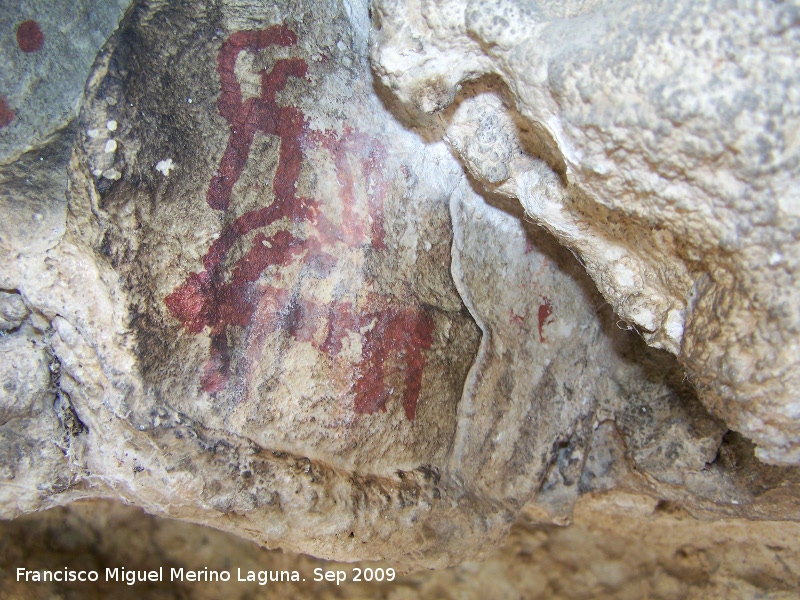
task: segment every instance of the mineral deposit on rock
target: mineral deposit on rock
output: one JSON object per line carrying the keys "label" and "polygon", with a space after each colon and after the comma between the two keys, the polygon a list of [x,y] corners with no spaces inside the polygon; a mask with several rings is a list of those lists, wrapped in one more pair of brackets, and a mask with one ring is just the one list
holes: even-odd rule
{"label": "mineral deposit on rock", "polygon": [[[521,511],[545,523],[567,524],[582,497],[631,510],[634,519],[671,505],[696,518],[798,519],[799,472],[755,459],[784,463],[796,463],[800,426],[792,391],[797,385],[794,191],[792,52],[797,48],[791,4],[725,11],[687,4],[643,8],[625,3],[287,2],[137,2],[98,52],[90,73],[75,70],[81,108],[22,143],[23,121],[0,130],[7,158],[0,169],[0,516],[7,518],[88,498],[117,498],[159,515],[213,526],[263,544],[340,560],[388,559],[399,570],[440,567],[471,559],[501,540]],[[52,15],[21,28],[20,55],[47,52]],[[35,96],[8,92],[13,114],[36,105]]]}
{"label": "mineral deposit on rock", "polygon": [[[797,280],[800,149],[797,140],[800,112],[797,63],[800,50],[800,10],[796,3],[673,2],[649,4],[621,1],[564,2],[377,0],[372,58],[381,80],[401,101],[424,114],[444,111],[448,141],[472,176],[491,192],[519,199],[529,216],[577,254],[612,308],[651,344],[676,354],[691,376],[705,404],[728,425],[756,442],[761,459],[778,464],[800,463],[800,318]],[[489,89],[486,93],[458,96],[463,83],[481,80]]]}

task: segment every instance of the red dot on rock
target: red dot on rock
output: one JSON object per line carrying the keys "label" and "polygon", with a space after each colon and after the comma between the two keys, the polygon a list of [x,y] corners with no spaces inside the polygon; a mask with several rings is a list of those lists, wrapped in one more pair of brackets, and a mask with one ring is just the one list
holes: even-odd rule
{"label": "red dot on rock", "polygon": [[0,97],[0,128],[4,127],[11,123],[15,116],[15,111],[10,108],[5,98]]}
{"label": "red dot on rock", "polygon": [[21,23],[17,29],[16,36],[19,47],[23,52],[29,53],[38,51],[44,46],[44,35],[38,23],[34,20],[28,20]]}

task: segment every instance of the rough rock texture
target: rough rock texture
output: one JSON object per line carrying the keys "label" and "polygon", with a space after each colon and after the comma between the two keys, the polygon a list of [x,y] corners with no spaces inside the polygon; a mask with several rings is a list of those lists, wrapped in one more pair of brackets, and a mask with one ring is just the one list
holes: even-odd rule
{"label": "rough rock texture", "polygon": [[[727,425],[755,439],[773,461],[792,462],[792,404],[780,395],[740,403],[741,410],[774,417],[763,441],[712,394],[720,376],[712,350],[733,342],[721,335],[710,338],[703,369],[685,351],[703,314],[703,291],[734,275],[746,296],[756,274],[738,263],[757,254],[730,249],[725,267],[693,241],[705,220],[686,218],[687,242],[664,225],[662,237],[624,202],[636,193],[651,215],[672,196],[641,191],[633,167],[621,163],[603,185],[579,173],[593,173],[589,139],[584,160],[564,155],[563,140],[530,114],[507,105],[516,89],[509,78],[486,77],[469,85],[450,108],[431,118],[414,114],[396,102],[410,80],[422,109],[443,108],[464,72],[444,87],[411,68],[452,31],[452,57],[459,56],[467,15],[463,8],[409,5],[407,22],[401,5],[374,5],[372,26],[366,2],[321,3],[163,2],[139,0],[100,51],[86,82],[79,116],[33,150],[9,137],[20,156],[0,168],[0,515],[5,519],[87,498],[116,497],[151,513],[213,526],[257,542],[338,560],[389,560],[398,571],[448,566],[490,551],[522,511],[542,523],[569,524],[579,503],[610,497],[643,518],[665,504],[702,519],[799,520],[800,470],[759,463],[752,443]],[[663,301],[687,319],[682,351],[654,324],[647,339],[680,354],[716,416],[707,412],[674,356],[648,346],[630,330],[649,305],[654,321]],[[775,342],[773,367],[786,369],[786,386],[796,374],[779,358],[792,344]],[[407,53],[392,46],[421,28],[426,32]],[[623,270],[635,284],[656,279],[634,294],[622,285]],[[692,264],[673,257],[675,247],[701,254]],[[599,33],[633,29],[595,18]],[[759,297],[751,316],[759,322],[771,300]],[[776,310],[763,327],[776,327],[791,317]],[[558,240],[579,251],[598,287],[575,258]],[[677,292],[693,284],[700,290],[693,304]],[[550,221],[532,208],[538,203],[562,216]],[[577,33],[583,20],[551,21]],[[564,238],[564,223],[588,237]],[[374,27],[373,65],[368,61],[370,28]],[[661,169],[657,157],[630,156]],[[663,165],[671,164],[671,145],[665,144]],[[736,320],[719,318],[722,327],[739,327]],[[372,79],[375,67],[391,91]],[[649,130],[633,128],[632,144]],[[531,224],[526,212],[557,235]],[[614,273],[597,277],[601,262]],[[419,68],[441,69],[433,58]]]}
{"label": "rough rock texture", "polygon": [[[252,600],[258,598],[336,599],[449,600],[581,599],[726,600],[792,600],[800,593],[800,556],[796,543],[800,527],[797,523],[732,520],[699,522],[670,507],[615,502],[613,496],[579,502],[573,525],[567,528],[538,523],[525,514],[513,527],[505,544],[481,562],[468,562],[453,568],[397,576],[392,582],[352,582],[353,568],[392,568],[390,563],[337,564],[300,555],[260,549],[250,542],[206,528],[175,521],[144,516],[139,510],[108,502],[79,503],[0,524],[0,598],[18,600],[119,598]],[[232,582],[171,582],[126,584],[119,582],[26,585],[15,581],[14,568],[22,563],[30,569],[100,569],[120,567],[137,570],[158,568],[232,570]],[[235,582],[237,567],[244,572],[297,570],[307,581],[259,584]],[[343,583],[313,581],[314,568],[345,571],[350,579]]]}
{"label": "rough rock texture", "polygon": [[[800,368],[800,318],[797,282],[800,147],[797,136],[800,113],[797,73],[800,9],[795,3],[667,2],[645,4],[623,1],[568,2],[380,0],[374,6],[373,64],[383,83],[407,105],[423,113],[439,113],[438,125],[472,176],[488,190],[519,199],[528,215],[576,253],[614,310],[652,345],[674,352],[687,369],[704,403],[730,426],[756,442],[761,459],[778,464],[800,463]],[[488,89],[458,94],[464,82],[479,81]]]}

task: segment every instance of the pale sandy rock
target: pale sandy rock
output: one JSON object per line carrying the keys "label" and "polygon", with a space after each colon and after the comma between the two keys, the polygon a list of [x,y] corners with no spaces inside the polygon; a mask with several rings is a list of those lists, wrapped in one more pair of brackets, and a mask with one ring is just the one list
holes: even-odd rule
{"label": "pale sandy rock", "polygon": [[27,315],[28,311],[20,295],[18,294],[6,292],[0,292],[0,330],[7,331],[15,329],[20,326]]}
{"label": "pale sandy rock", "polygon": [[[739,519],[698,522],[667,502],[653,507],[628,496],[610,494],[595,498],[586,498],[577,506],[575,523],[568,528],[538,523],[527,513],[516,523],[504,545],[489,554],[483,562],[471,561],[451,568],[388,576],[391,562],[344,563],[318,560],[312,557],[262,549],[240,538],[175,520],[152,518],[133,507],[105,501],[82,502],[0,524],[0,581],[4,592],[19,600],[40,600],[75,594],[86,600],[113,598],[135,600],[144,596],[158,600],[188,597],[199,600],[270,598],[277,594],[298,599],[321,599],[480,600],[486,598],[560,600],[651,598],[655,600],[711,599],[716,600],[794,600],[800,591],[796,574],[800,565],[800,553],[796,545],[800,524],[777,521],[755,522]],[[22,563],[30,569],[98,569],[102,578],[97,584],[16,583],[13,570]],[[164,568],[165,581],[133,584],[102,581],[106,565],[138,570]],[[170,569],[230,571],[232,582],[168,581]],[[280,577],[282,571],[298,571],[298,582],[237,582],[238,570],[245,576]],[[348,581],[314,581],[315,569],[345,573]],[[384,581],[363,581],[367,569],[384,571]],[[356,568],[362,570],[362,582],[352,581]],[[650,510],[633,515],[630,506]]]}
{"label": "pale sandy rock", "polygon": [[[137,2],[102,49],[89,76],[79,117],[53,139],[1,167],[0,298],[2,367],[0,516],[8,518],[86,498],[115,497],[158,515],[214,526],[259,543],[341,560],[389,559],[399,571],[453,565],[492,549],[524,508],[543,522],[567,524],[584,496],[620,498],[619,509],[643,519],[665,500],[701,518],[797,519],[798,470],[764,465],[753,458],[753,446],[704,409],[672,356],[644,345],[610,309],[578,261],[548,233],[532,225],[516,200],[525,181],[534,192],[522,198],[529,213],[535,200],[577,232],[594,231],[558,200],[575,196],[575,206],[593,206],[566,183],[580,165],[566,162],[546,128],[511,110],[492,80],[477,82],[439,119],[408,123],[409,117],[374,80],[368,56],[369,8],[366,3],[178,4]],[[620,253],[600,290],[607,295],[616,281],[645,282],[622,237],[607,239]],[[464,16],[453,7],[431,21],[437,28]]]}
{"label": "pale sandy rock", "polygon": [[[649,342],[675,353],[688,370],[706,405],[733,427],[757,442],[762,460],[795,465],[800,459],[800,371],[798,367],[797,221],[798,129],[800,109],[797,77],[799,9],[795,3],[751,2],[741,6],[730,3],[541,2],[379,1],[374,4],[373,64],[383,83],[404,103],[423,113],[441,112],[438,121],[420,117],[417,122],[430,130],[446,130],[446,139],[470,172],[486,189],[518,198],[529,216],[576,252],[613,309]],[[460,94],[463,83],[477,80],[481,83]]]}

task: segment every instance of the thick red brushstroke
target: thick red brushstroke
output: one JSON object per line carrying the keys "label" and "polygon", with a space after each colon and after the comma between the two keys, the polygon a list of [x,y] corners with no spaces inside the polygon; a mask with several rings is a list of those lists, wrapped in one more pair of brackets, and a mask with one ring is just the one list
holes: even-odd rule
{"label": "thick red brushstroke", "polygon": [[[400,307],[387,304],[387,298],[372,295],[367,303],[375,308],[356,312],[351,302],[335,302],[325,305],[302,299],[289,300],[283,310],[274,310],[282,316],[282,325],[294,339],[311,343],[334,361],[342,351],[344,340],[354,332],[360,332],[362,351],[359,361],[355,364],[347,363],[347,369],[353,373],[352,391],[355,411],[360,414],[372,414],[379,411],[386,411],[386,404],[395,394],[395,385],[402,386],[402,393],[404,413],[409,420],[414,420],[426,361],[424,351],[430,348],[433,340],[434,321],[428,313],[418,307]],[[272,322],[268,331],[261,327],[259,343],[263,340],[263,334],[277,330],[279,326]]]}
{"label": "thick red brushstroke", "polygon": [[552,306],[549,298],[543,296],[543,302],[538,309],[538,329],[541,344],[547,341],[543,334],[543,326],[548,323],[548,319],[552,316]]}
{"label": "thick red brushstroke", "polygon": [[[431,347],[434,322],[420,307],[398,308],[387,298],[374,296],[367,304],[368,308],[355,313],[350,302],[334,302],[324,306],[289,296],[286,290],[256,284],[264,270],[271,265],[285,266],[301,258],[325,275],[338,260],[322,248],[338,240],[353,248],[366,243],[378,250],[384,249],[383,204],[389,186],[382,172],[386,152],[381,144],[347,128],[339,139],[327,132],[305,136],[327,148],[333,157],[341,189],[343,210],[341,224],[332,224],[317,209],[317,201],[295,195],[302,159],[301,140],[307,127],[302,112],[293,106],[278,106],[274,98],[291,77],[304,77],[308,67],[302,59],[278,59],[272,70],[261,75],[261,96],[244,100],[234,70],[240,51],[256,52],[270,46],[294,46],[296,34],[282,25],[259,31],[238,31],[224,43],[217,59],[221,90],[217,108],[230,126],[230,137],[218,171],[207,188],[207,202],[213,209],[228,211],[232,190],[244,170],[256,131],[280,137],[279,158],[273,184],[275,198],[271,205],[245,213],[223,229],[202,260],[205,271],[193,273],[164,300],[167,308],[194,335],[209,327],[211,335],[210,357],[200,381],[205,391],[218,392],[226,387],[230,366],[227,326],[249,327],[257,348],[269,334],[283,328],[298,341],[310,341],[333,361],[341,353],[343,338],[353,332],[361,334],[362,354],[354,369],[353,395],[355,412],[366,414],[384,410],[395,389],[386,381],[402,381],[404,413],[409,420],[414,420],[425,363],[424,351]],[[226,280],[223,264],[231,249],[243,236],[285,217],[294,223],[309,222],[316,226],[317,237],[301,239],[283,229],[270,237],[256,232],[247,253],[236,262]],[[367,186],[370,223],[369,236],[354,209],[356,202],[354,177],[350,160],[359,160]],[[257,323],[252,320],[258,309]]]}
{"label": "thick red brushstroke", "polygon": [[253,284],[268,265],[289,265],[302,251],[302,241],[283,229],[269,239],[262,234],[257,235],[249,252],[236,263],[229,280],[225,280],[222,265],[223,259],[242,236],[285,217],[294,222],[314,220],[315,206],[314,200],[296,197],[295,190],[302,158],[299,141],[304,125],[303,115],[296,107],[279,107],[274,96],[287,84],[290,77],[304,78],[308,66],[302,59],[281,59],[276,61],[272,69],[261,74],[261,96],[242,101],[241,87],[235,73],[236,60],[242,51],[256,52],[273,45],[288,47],[296,43],[296,35],[284,26],[275,26],[264,30],[235,32],[223,44],[218,57],[217,69],[220,77],[221,92],[218,101],[219,112],[230,125],[230,137],[218,171],[211,180],[207,193],[207,203],[213,208],[224,211],[228,209],[232,189],[244,170],[256,130],[280,138],[279,160],[274,183],[275,200],[268,206],[243,214],[225,228],[203,258],[204,272],[190,274],[186,281],[165,298],[167,308],[191,333],[199,333],[206,327],[211,328],[212,356],[203,378],[205,391],[220,391],[227,379],[230,360],[226,329],[229,325],[248,326],[255,307]]}
{"label": "thick red brushstroke", "polygon": [[366,330],[362,335],[362,352],[360,362],[355,365],[355,411],[364,414],[373,414],[379,410],[386,411],[386,404],[395,391],[385,382],[389,376],[400,371],[403,384],[403,406],[406,417],[412,421],[415,417],[425,363],[424,351],[432,346],[434,323],[430,316],[418,308],[402,308],[390,306],[374,312],[354,313],[350,303],[338,303],[329,307],[326,321],[327,329],[325,340],[318,346],[332,358],[341,351],[343,338],[353,331]]}
{"label": "thick red brushstroke", "polygon": [[375,324],[365,335],[363,341],[362,361],[358,364],[355,404],[355,411],[370,414],[378,410],[386,410],[385,405],[394,390],[386,390],[387,358],[396,353],[405,360],[395,367],[405,370],[404,377],[403,405],[406,418],[412,421],[415,417],[417,401],[420,393],[425,360],[423,349],[428,349],[432,345],[434,324],[431,317],[422,311],[414,310],[390,308],[373,315],[365,315],[371,322],[374,318]]}
{"label": "thick red brushstroke", "polygon": [[0,128],[4,127],[10,124],[16,116],[16,112],[12,109],[10,107],[4,97],[0,96]]}
{"label": "thick red brushstroke", "polygon": [[19,48],[24,52],[29,53],[35,52],[41,50],[44,44],[44,35],[38,23],[34,20],[28,20],[19,24],[16,33],[16,37]]}
{"label": "thick red brushstroke", "polygon": [[296,34],[284,26],[276,26],[261,30],[236,31],[224,42],[219,54],[217,64],[221,91],[218,101],[218,110],[231,127],[231,134],[218,171],[213,177],[207,193],[208,206],[220,210],[227,210],[232,189],[244,170],[256,130],[278,136],[281,140],[280,157],[274,184],[276,199],[282,199],[294,196],[294,186],[299,175],[301,160],[299,138],[303,128],[303,117],[300,110],[292,106],[279,107],[275,100],[276,93],[284,88],[290,77],[303,78],[307,71],[307,63],[301,59],[281,59],[276,61],[271,71],[264,71],[261,75],[261,96],[242,101],[241,87],[235,73],[236,60],[242,51],[256,52],[273,45],[285,47],[293,46],[296,42]]}

